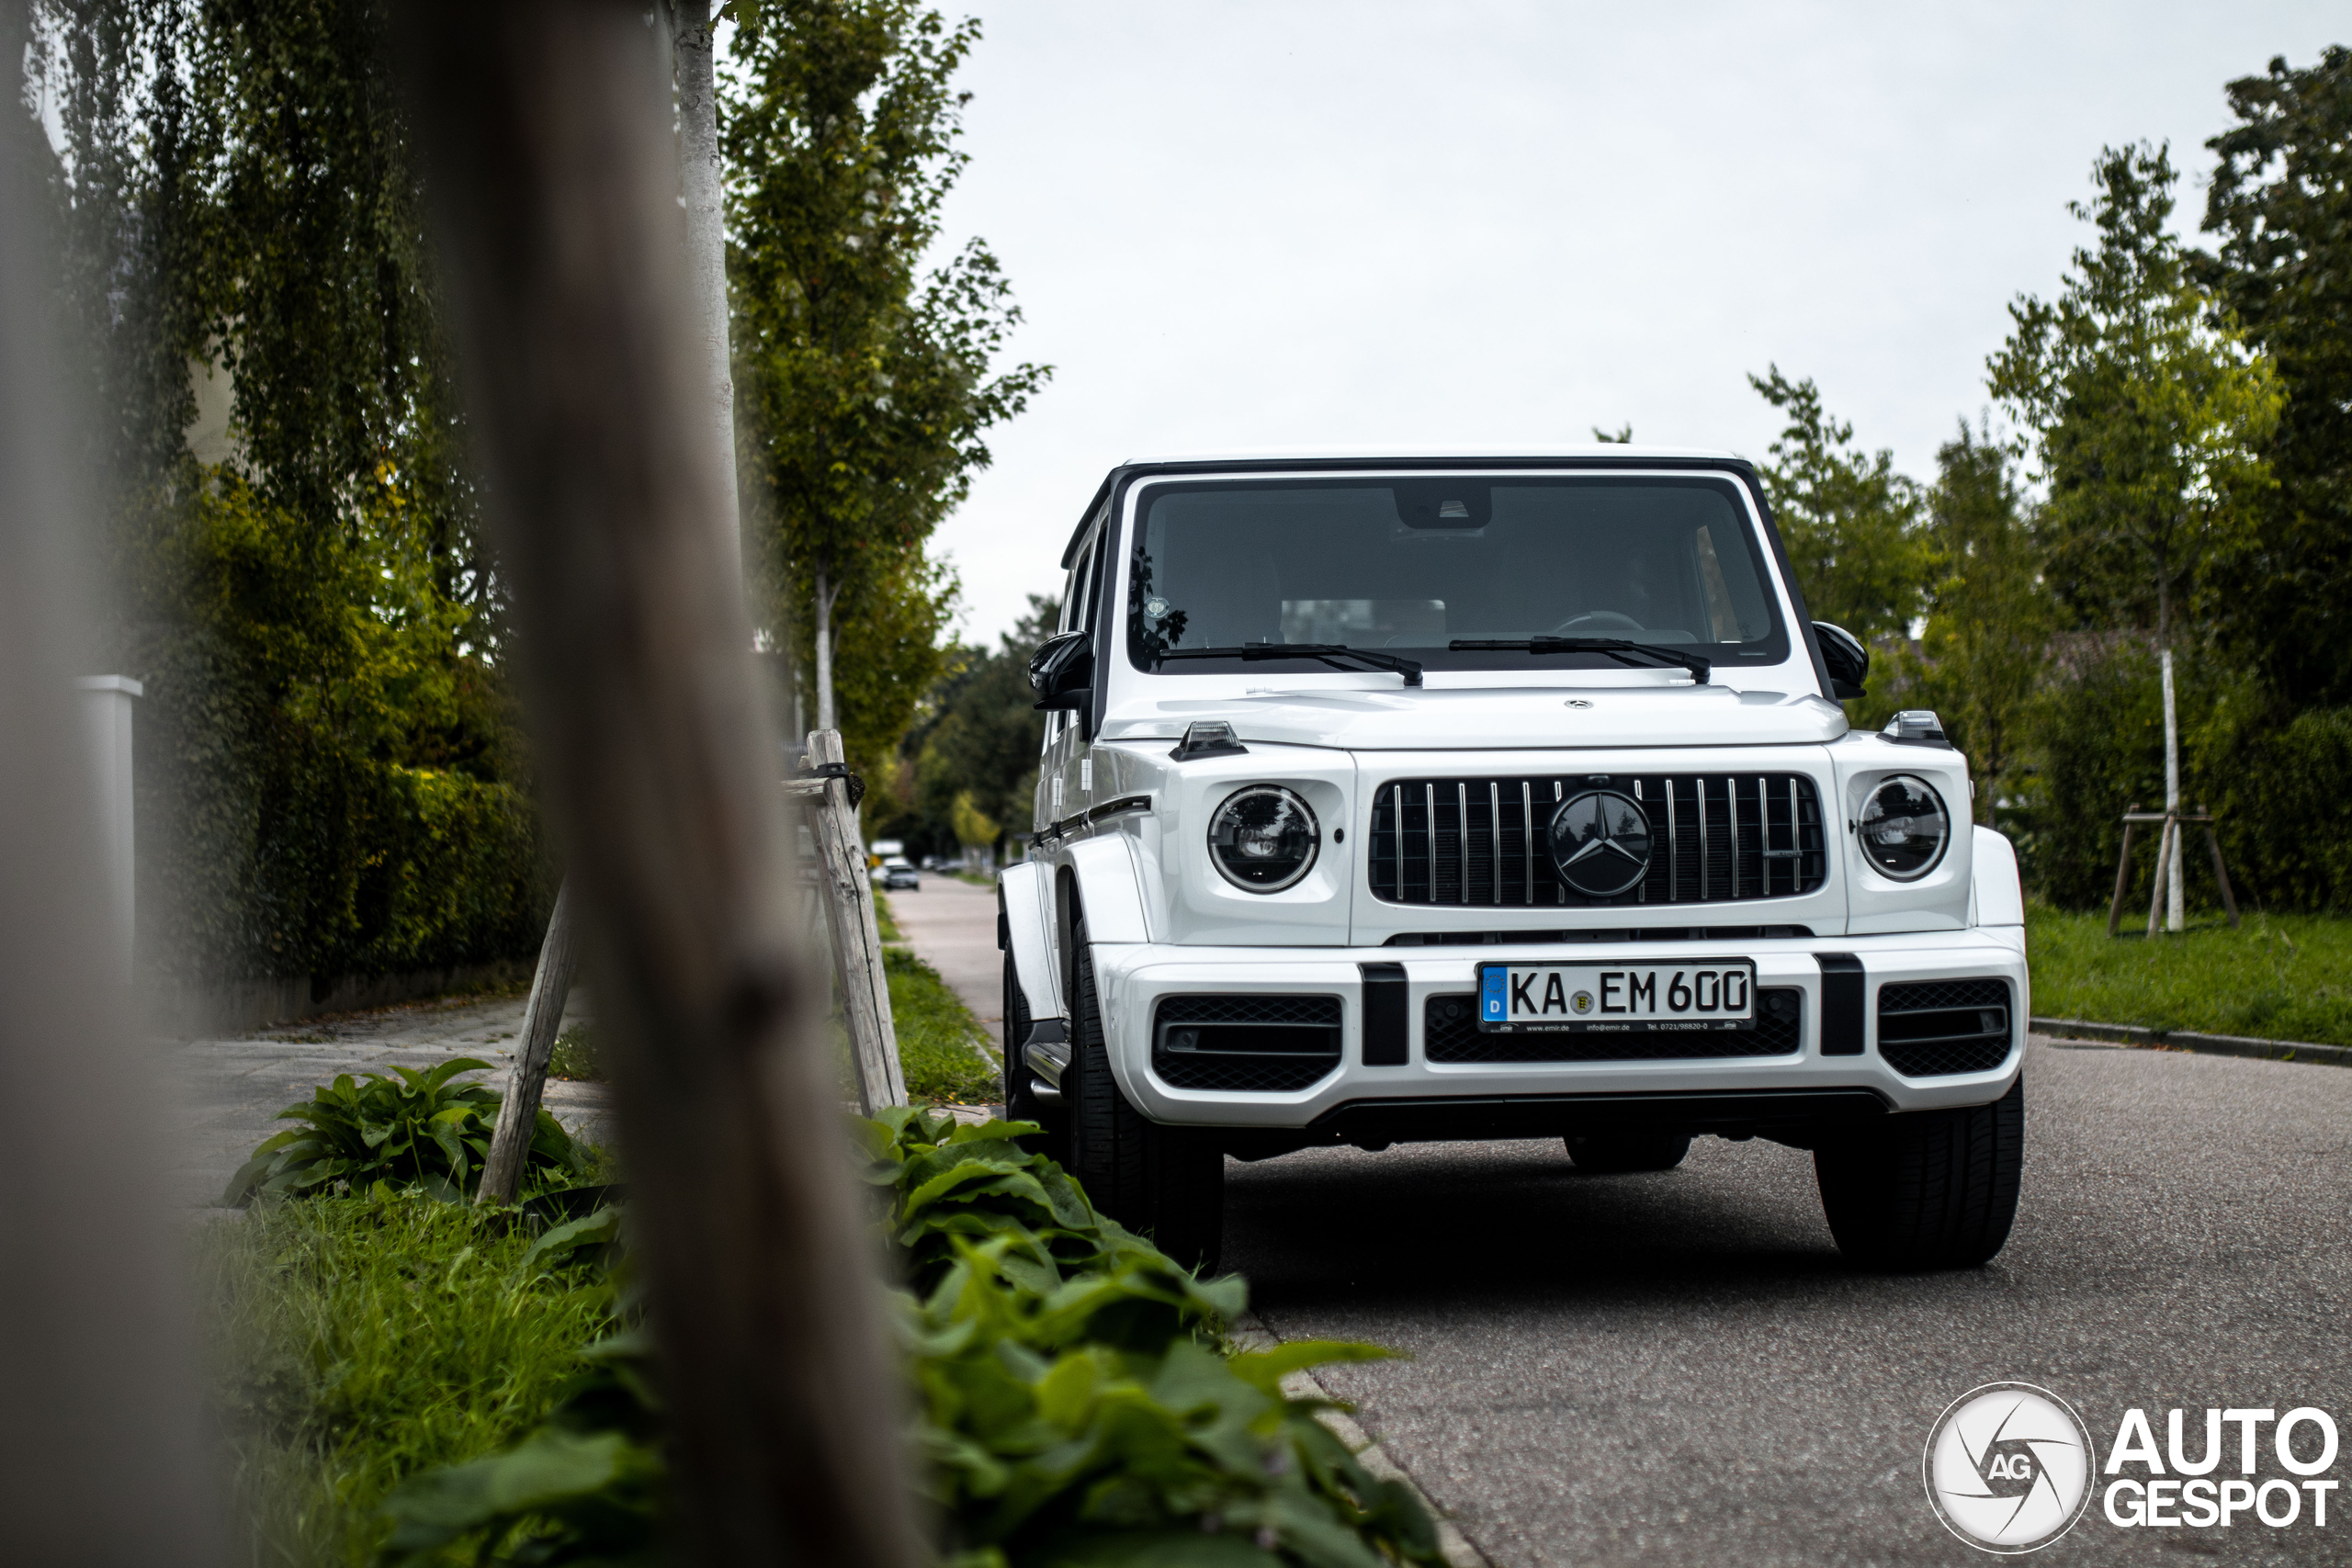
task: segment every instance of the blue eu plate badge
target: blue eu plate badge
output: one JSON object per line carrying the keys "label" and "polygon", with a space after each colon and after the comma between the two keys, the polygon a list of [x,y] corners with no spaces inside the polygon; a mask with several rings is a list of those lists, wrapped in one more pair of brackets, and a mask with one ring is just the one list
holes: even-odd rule
{"label": "blue eu plate badge", "polygon": [[1507,975],[1502,968],[1488,968],[1482,973],[1481,1010],[1482,1021],[1501,1022],[1508,1017],[1508,1005],[1506,989]]}

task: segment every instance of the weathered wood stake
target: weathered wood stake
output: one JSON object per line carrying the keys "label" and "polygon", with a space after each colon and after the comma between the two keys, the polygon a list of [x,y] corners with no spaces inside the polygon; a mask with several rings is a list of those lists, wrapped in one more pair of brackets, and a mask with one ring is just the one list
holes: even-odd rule
{"label": "weathered wood stake", "polygon": [[546,932],[514,1055],[514,1066],[509,1089],[502,1103],[476,1201],[482,1204],[513,1203],[518,1191],[543,1093],[552,1051],[576,968],[576,939],[570,879],[560,889]]}
{"label": "weathered wood stake", "polygon": [[[829,934],[836,959],[842,1005],[851,1041],[863,1113],[869,1115],[886,1106],[905,1104],[907,1098],[898,1053],[871,883],[858,836],[856,808],[850,803],[845,778],[828,778],[823,804],[813,814]],[[838,730],[818,730],[807,737],[808,760],[812,769],[844,762],[843,744]]]}

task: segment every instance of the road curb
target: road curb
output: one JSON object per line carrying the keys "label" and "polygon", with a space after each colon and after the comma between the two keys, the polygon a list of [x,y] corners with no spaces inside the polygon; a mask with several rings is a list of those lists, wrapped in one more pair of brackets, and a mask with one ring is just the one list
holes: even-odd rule
{"label": "road curb", "polygon": [[[1400,1483],[1421,1503],[1436,1527],[1441,1552],[1449,1568],[1492,1568],[1491,1560],[1430,1496],[1414,1477],[1398,1463],[1342,1408],[1321,1411],[1316,1418],[1340,1438],[1375,1478]],[[1281,1341],[1254,1312],[1245,1312],[1232,1325],[1231,1339],[1245,1349],[1270,1349]],[[1284,1393],[1292,1399],[1310,1399],[1345,1406],[1308,1370],[1301,1369],[1283,1376],[1281,1385]]]}
{"label": "road curb", "polygon": [[2160,1031],[2143,1027],[2039,1016],[2030,1019],[2031,1030],[2043,1034],[2259,1059],[2302,1062],[2352,1067],[2352,1047],[2207,1033],[2190,1031]]}

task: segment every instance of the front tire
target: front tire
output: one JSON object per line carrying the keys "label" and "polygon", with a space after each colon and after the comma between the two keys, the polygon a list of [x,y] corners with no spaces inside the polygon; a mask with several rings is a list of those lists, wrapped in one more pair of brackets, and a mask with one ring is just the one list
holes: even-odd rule
{"label": "front tire", "polygon": [[1689,1136],[1673,1134],[1637,1134],[1613,1136],[1566,1137],[1566,1147],[1577,1169],[1587,1174],[1617,1174],[1664,1171],[1677,1168],[1688,1154],[1691,1140]]}
{"label": "front tire", "polygon": [[1070,944],[1072,1057],[1061,1086],[1069,1113],[1069,1168],[1097,1208],[1130,1229],[1150,1235],[1159,1248],[1177,1263],[1204,1274],[1215,1270],[1221,1252],[1224,1168],[1223,1149],[1207,1130],[1166,1126],[1148,1121],[1128,1102],[1113,1077],[1102,1021],[1091,951],[1082,919],[1073,923]]}
{"label": "front tire", "polygon": [[2001,1100],[1986,1106],[1894,1115],[1883,1125],[1816,1149],[1816,1173],[1827,1222],[1842,1254],[1859,1268],[1890,1271],[1955,1269],[1980,1266],[2000,1252],[2012,1228],[2020,1188],[2023,1143],[2022,1077]]}
{"label": "front tire", "polygon": [[1034,1091],[1034,1075],[1023,1058],[1023,1050],[1033,1021],[1012,954],[1008,953],[1004,961],[1003,1039],[1004,1113],[1007,1120],[1036,1122],[1045,1130],[1039,1134],[1022,1140],[1023,1146],[1067,1168],[1070,1161],[1067,1106],[1046,1106],[1039,1101]]}

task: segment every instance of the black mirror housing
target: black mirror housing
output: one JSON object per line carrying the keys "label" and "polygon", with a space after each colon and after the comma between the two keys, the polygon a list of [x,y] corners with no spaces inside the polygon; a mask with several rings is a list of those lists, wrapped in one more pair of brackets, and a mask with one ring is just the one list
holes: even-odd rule
{"label": "black mirror housing", "polygon": [[1034,708],[1045,711],[1080,711],[1091,704],[1094,659],[1090,633],[1075,630],[1058,634],[1041,644],[1032,658],[1029,668],[1030,684],[1039,699]]}
{"label": "black mirror housing", "polygon": [[1863,698],[1871,660],[1870,652],[1858,637],[1835,624],[1819,621],[1812,623],[1832,688],[1831,695],[1840,701]]}

